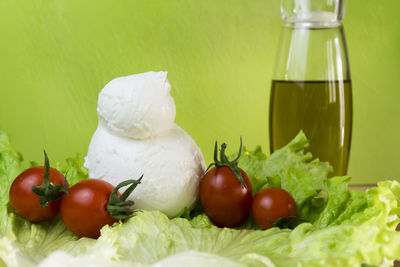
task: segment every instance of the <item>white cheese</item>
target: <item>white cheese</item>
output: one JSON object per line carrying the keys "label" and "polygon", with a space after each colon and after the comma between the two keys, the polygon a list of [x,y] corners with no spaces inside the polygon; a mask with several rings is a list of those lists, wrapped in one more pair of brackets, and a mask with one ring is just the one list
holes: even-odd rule
{"label": "white cheese", "polygon": [[175,104],[169,93],[170,87],[165,72],[155,73],[151,72],[114,79],[106,86],[99,95],[98,109],[99,123],[90,143],[84,166],[88,169],[90,177],[106,180],[115,186],[128,179],[137,179],[144,173],[143,181],[133,192],[130,197],[135,203],[135,208],[147,210],[159,210],[171,217],[175,216],[186,207],[191,208],[197,200],[199,180],[205,171],[205,163],[201,151],[194,141],[186,132],[173,122],[175,117]]}
{"label": "white cheese", "polygon": [[137,139],[141,139],[153,137],[162,134],[172,127],[175,118],[176,110],[174,101],[170,94],[171,86],[167,79],[167,72],[146,72],[146,73],[131,75],[114,79],[107,84],[99,94],[97,111],[99,119],[103,121],[109,130],[118,135]]}

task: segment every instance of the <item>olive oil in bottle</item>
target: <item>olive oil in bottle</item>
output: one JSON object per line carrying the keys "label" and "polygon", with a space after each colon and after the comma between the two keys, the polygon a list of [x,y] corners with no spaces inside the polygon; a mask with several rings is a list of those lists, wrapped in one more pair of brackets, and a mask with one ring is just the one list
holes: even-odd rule
{"label": "olive oil in bottle", "polygon": [[351,81],[285,81],[273,80],[272,85],[270,99],[270,140],[271,152],[284,146],[297,135],[300,130],[305,133],[310,142],[308,150],[322,161],[327,161],[333,166],[334,172],[330,175],[344,175],[347,170],[348,160],[350,147],[352,122],[352,102]]}
{"label": "olive oil in bottle", "polygon": [[282,26],[272,81],[270,96],[269,132],[271,153],[289,143],[302,129],[310,143],[308,150],[312,153],[314,158],[318,158],[322,161],[328,161],[333,167],[333,172],[329,176],[346,175],[351,141],[352,123],[352,92],[349,63],[346,43],[342,21],[344,14],[344,0],[320,0],[316,1],[304,0],[281,0]]}

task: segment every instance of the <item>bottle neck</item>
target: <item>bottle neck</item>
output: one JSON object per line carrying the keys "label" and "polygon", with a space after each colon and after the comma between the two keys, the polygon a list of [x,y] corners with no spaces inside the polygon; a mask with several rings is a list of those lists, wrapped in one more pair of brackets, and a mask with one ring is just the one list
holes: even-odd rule
{"label": "bottle neck", "polygon": [[346,44],[342,26],[336,27],[324,27],[320,28],[298,27],[300,23],[296,22],[294,27],[283,27],[281,33],[279,48],[276,59],[275,70],[273,74],[273,79],[278,80],[297,80],[301,81],[312,80],[332,81],[343,80],[350,80],[350,76]]}

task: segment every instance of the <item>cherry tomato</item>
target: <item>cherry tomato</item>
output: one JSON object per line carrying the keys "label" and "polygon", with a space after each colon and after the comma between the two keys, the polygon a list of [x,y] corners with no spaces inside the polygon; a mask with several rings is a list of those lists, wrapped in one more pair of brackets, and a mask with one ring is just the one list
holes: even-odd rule
{"label": "cherry tomato", "polygon": [[100,234],[100,229],[105,225],[111,225],[119,220],[111,217],[107,207],[110,196],[114,188],[114,186],[105,181],[97,179],[87,179],[89,180],[84,180],[76,184],[69,189],[69,195],[66,195],[62,200],[60,210],[61,218],[68,229],[75,234],[81,237],[98,238]]}
{"label": "cherry tomato", "polygon": [[[40,205],[40,197],[32,191],[32,186],[39,186],[43,184],[44,166],[37,166],[28,169],[21,173],[12,183],[9,193],[9,200],[16,213],[22,217],[32,222],[38,222],[50,219],[56,215],[59,211],[61,200],[55,200],[50,202],[45,208]],[[49,172],[50,174],[50,182],[55,185],[64,186],[66,182],[64,175],[54,168],[50,168]]]}
{"label": "cherry tomato", "polygon": [[296,216],[297,212],[296,204],[294,200],[290,194],[286,191],[280,188],[276,187],[269,187],[261,190],[254,196],[251,207],[252,215],[256,223],[263,229],[268,229],[274,227],[271,223],[273,223],[277,220],[281,218],[288,218],[292,216]]}
{"label": "cherry tomato", "polygon": [[247,217],[250,209],[252,198],[252,191],[250,182],[247,176],[243,170],[239,169],[242,175],[246,187],[244,187],[231,169],[225,165],[220,167],[214,167],[207,172],[200,182],[200,187],[199,191],[201,204],[205,212],[213,223],[220,227],[235,227],[241,224]]}

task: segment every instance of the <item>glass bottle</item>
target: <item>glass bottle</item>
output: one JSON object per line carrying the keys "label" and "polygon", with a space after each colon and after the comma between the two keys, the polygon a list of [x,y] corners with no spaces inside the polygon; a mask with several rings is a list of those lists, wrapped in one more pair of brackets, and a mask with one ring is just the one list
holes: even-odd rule
{"label": "glass bottle", "polygon": [[331,175],[345,175],[347,171],[351,141],[352,123],[352,93],[347,50],[342,23],[344,12],[344,0],[282,0],[281,7],[283,24],[270,95],[270,110],[269,125],[270,147],[271,153],[285,145],[297,135],[300,130],[305,133],[310,142],[308,150],[322,161],[328,161],[335,169]]}

